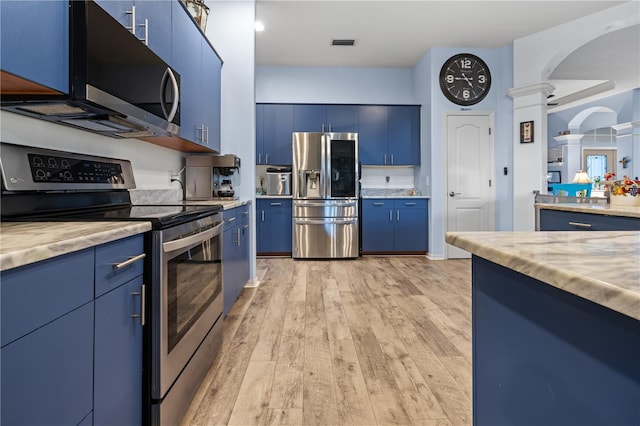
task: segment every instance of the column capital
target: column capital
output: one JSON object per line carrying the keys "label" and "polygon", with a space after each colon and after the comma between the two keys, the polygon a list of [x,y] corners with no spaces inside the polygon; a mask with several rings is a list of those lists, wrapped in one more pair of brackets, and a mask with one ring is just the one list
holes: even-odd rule
{"label": "column capital", "polygon": [[515,88],[508,89],[507,92],[512,99],[518,98],[531,95],[540,94],[544,95],[545,98],[551,94],[556,88],[551,82],[545,81],[547,82],[543,82],[531,85]]}

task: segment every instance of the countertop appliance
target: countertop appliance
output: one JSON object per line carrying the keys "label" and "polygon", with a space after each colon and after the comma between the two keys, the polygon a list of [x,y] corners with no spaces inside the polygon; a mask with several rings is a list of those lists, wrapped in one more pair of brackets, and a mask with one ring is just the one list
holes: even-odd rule
{"label": "countertop appliance", "polygon": [[359,182],[358,137],[357,133],[305,133],[295,132],[293,136],[293,258],[355,258],[359,256]]}
{"label": "countertop appliance", "polygon": [[291,195],[291,179],[292,171],[291,167],[269,167],[266,171],[266,195]]}
{"label": "countertop appliance", "polygon": [[222,341],[223,305],[222,260],[222,207],[214,205],[190,205],[182,202],[162,205],[131,205],[128,189],[136,188],[130,161],[8,144],[0,145],[0,160],[2,176],[2,221],[149,221],[153,230],[145,235],[145,281],[147,290],[144,303],[143,350],[141,371],[143,387],[143,418],[140,424],[167,425],[178,424],[219,350]]}
{"label": "countertop appliance", "polygon": [[230,176],[239,170],[240,164],[240,158],[232,154],[224,155],[189,155],[186,159],[185,200],[192,200],[230,199],[234,196],[234,192]]}
{"label": "countertop appliance", "polygon": [[19,95],[3,94],[1,104],[3,109],[29,116],[79,128],[111,137],[134,138],[161,136],[178,136],[180,121],[179,109],[180,95],[180,76],[149,48],[93,1],[69,1],[69,71],[70,75],[69,94],[51,95]]}

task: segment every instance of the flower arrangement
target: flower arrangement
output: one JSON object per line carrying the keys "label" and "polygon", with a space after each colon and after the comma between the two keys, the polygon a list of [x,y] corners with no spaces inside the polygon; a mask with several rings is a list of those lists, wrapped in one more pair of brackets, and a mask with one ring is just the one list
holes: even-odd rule
{"label": "flower arrangement", "polygon": [[610,196],[610,204],[640,205],[640,180],[632,179],[628,176],[625,175],[622,180],[610,180],[616,177],[615,173],[607,173],[605,176],[606,181],[603,183],[609,186]]}

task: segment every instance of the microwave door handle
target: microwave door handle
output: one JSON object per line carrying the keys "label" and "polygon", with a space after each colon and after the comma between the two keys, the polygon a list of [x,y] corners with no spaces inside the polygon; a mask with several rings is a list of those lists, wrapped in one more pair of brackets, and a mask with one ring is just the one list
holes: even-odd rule
{"label": "microwave door handle", "polygon": [[[166,119],[170,122],[172,122],[176,115],[179,102],[179,89],[177,81],[174,74],[170,68],[167,68],[163,76],[161,83],[160,93],[161,101],[161,107],[164,115]],[[170,78],[174,95],[173,97],[171,111],[167,112],[166,103],[164,98],[164,94]]]}
{"label": "microwave door handle", "polygon": [[223,223],[220,223],[214,227],[190,236],[167,242],[163,243],[162,246],[163,252],[168,253],[194,246],[199,244],[210,239],[215,236],[220,234]]}

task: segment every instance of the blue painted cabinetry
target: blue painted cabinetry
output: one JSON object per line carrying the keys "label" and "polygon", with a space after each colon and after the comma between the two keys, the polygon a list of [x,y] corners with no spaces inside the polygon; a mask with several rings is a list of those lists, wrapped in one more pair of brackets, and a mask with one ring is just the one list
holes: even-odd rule
{"label": "blue painted cabinetry", "polygon": [[292,162],[292,134],[294,130],[294,106],[289,104],[258,104],[256,114],[257,118],[256,127],[256,164],[290,165]]}
{"label": "blue painted cabinetry", "polygon": [[142,404],[142,328],[139,317],[142,307],[142,259],[118,270],[114,266],[143,252],[143,236],[137,236],[2,272],[0,287],[2,308],[1,423],[10,425],[59,424],[140,424]]}
{"label": "blue painted cabinetry", "polygon": [[146,0],[96,0],[96,3],[100,6],[145,44],[167,63],[171,62],[172,45],[171,41],[172,1]]}
{"label": "blue painted cabinetry", "polygon": [[236,208],[224,211],[223,244],[223,271],[224,305],[224,314],[227,315],[233,304],[239,296],[250,277],[250,267],[249,263],[250,247],[249,248],[250,223],[249,219],[250,213],[250,205],[247,204]]}
{"label": "blue painted cabinetry", "polygon": [[173,8],[171,31],[172,37],[172,65],[180,75],[181,100],[180,105],[180,137],[195,142],[220,152],[220,99],[221,93],[220,84],[221,68],[222,64],[220,59],[208,43],[190,16],[184,9],[180,2],[172,2]]}
{"label": "blue painted cabinetry", "polygon": [[0,37],[2,44],[0,51],[0,63],[1,69],[22,78],[62,93],[69,93],[69,20],[68,1],[58,0],[49,1],[0,1]]}
{"label": "blue painted cabinetry", "polygon": [[427,200],[414,198],[404,199],[379,199],[364,199],[362,211],[362,253],[390,253],[397,252],[426,253],[428,244],[427,215]]}
{"label": "blue painted cabinetry", "polygon": [[257,252],[262,255],[275,254],[290,255],[292,250],[292,200],[289,198],[264,198],[257,200],[257,216],[256,220],[257,226]]}
{"label": "blue painted cabinetry", "polygon": [[612,216],[596,214],[545,209],[540,209],[540,231],[573,231],[577,230],[581,231],[590,230],[595,231],[640,230],[640,218],[617,216]]}
{"label": "blue painted cabinetry", "polygon": [[404,106],[364,105],[359,107],[359,141],[360,159],[363,165],[420,165],[420,108],[416,106]]}
{"label": "blue painted cabinetry", "polygon": [[294,106],[294,132],[319,132],[323,131],[332,132],[358,132],[358,107],[354,105],[316,105],[300,104]]}

